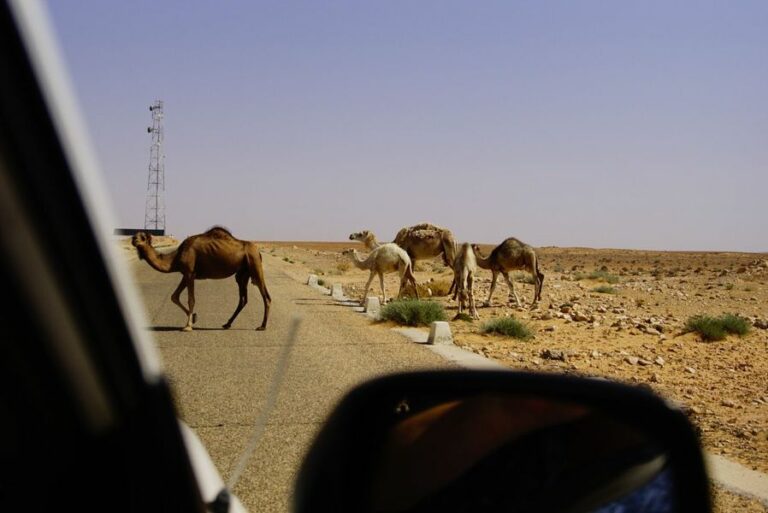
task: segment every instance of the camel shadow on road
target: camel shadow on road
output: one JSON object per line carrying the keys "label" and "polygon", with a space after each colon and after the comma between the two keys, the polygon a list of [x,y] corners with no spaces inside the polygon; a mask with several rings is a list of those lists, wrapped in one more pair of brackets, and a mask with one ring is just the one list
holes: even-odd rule
{"label": "camel shadow on road", "polygon": [[[195,326],[193,331],[257,331],[252,328],[231,328],[227,329],[220,327],[199,327]],[[183,331],[181,327],[175,326],[148,326],[145,328],[147,331],[162,332]]]}

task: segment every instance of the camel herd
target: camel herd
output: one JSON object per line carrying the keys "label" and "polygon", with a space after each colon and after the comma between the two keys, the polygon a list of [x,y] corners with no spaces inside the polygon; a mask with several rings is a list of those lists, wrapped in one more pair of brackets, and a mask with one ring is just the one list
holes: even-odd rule
{"label": "camel herd", "polygon": [[[534,284],[534,296],[532,307],[540,300],[544,277],[539,269],[537,256],[533,248],[515,238],[508,238],[494,248],[488,257],[484,257],[476,244],[465,243],[460,246],[456,243],[450,230],[427,223],[423,223],[414,226],[401,229],[392,243],[380,244],[373,233],[367,230],[350,234],[349,239],[361,242],[373,253],[386,251],[391,254],[391,259],[399,259],[402,267],[399,297],[402,293],[405,282],[403,277],[417,260],[441,256],[445,265],[452,267],[454,275],[449,293],[453,291],[453,299],[458,300],[458,309],[460,315],[468,304],[472,318],[478,318],[474,300],[473,283],[478,268],[490,270],[493,275],[489,295],[484,305],[489,307],[499,273],[503,276],[510,289],[510,297],[514,297],[517,306],[522,305],[509,276],[509,270],[525,270],[531,273]],[[387,271],[384,267],[376,267],[373,259],[366,268],[356,263],[359,268],[371,271],[365,294],[375,274],[379,274],[383,293],[383,274],[394,270]],[[402,249],[407,254],[397,253],[395,249]]]}
{"label": "camel herd", "polygon": [[[363,299],[364,304],[373,278],[378,275],[385,303],[384,274],[396,272],[400,275],[399,298],[409,282],[419,297],[413,270],[414,261],[441,256],[444,264],[453,268],[453,283],[450,291],[458,302],[459,315],[468,307],[472,318],[478,318],[473,291],[473,284],[479,269],[491,270],[492,276],[490,291],[484,306],[489,306],[500,273],[509,286],[509,295],[519,307],[520,301],[508,272],[520,269],[531,273],[534,284],[533,308],[540,299],[544,276],[539,269],[536,253],[531,247],[514,238],[508,238],[494,248],[487,257],[483,256],[476,244],[464,243],[458,246],[450,230],[427,223],[401,229],[391,243],[379,243],[373,233],[367,230],[350,234],[349,239],[363,243],[370,253],[363,259],[354,248],[342,252],[357,268],[370,271]],[[194,290],[195,279],[223,279],[234,275],[239,289],[239,299],[234,313],[222,327],[227,330],[247,303],[247,287],[249,279],[260,290],[264,306],[264,316],[258,331],[266,328],[271,301],[264,278],[261,256],[256,243],[237,239],[227,229],[216,226],[203,233],[186,238],[175,250],[168,253],[158,253],[152,245],[152,236],[142,231],[134,235],[131,241],[141,259],[158,271],[166,273],[179,272],[183,278],[170,298],[188,316],[183,331],[191,331],[196,320]],[[188,292],[188,304],[186,308],[179,299],[185,288]]]}

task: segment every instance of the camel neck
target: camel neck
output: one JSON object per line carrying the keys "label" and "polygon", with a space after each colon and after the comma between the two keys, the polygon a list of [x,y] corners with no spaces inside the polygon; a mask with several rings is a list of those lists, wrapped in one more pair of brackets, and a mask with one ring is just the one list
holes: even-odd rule
{"label": "camel neck", "polygon": [[369,235],[365,240],[365,245],[369,248],[367,249],[371,250],[375,249],[381,245],[378,241],[373,235]]}
{"label": "camel neck", "polygon": [[356,267],[360,269],[368,269],[367,262],[367,260],[362,260],[356,252],[351,252],[353,253],[349,253],[349,256]]}
{"label": "camel neck", "polygon": [[476,262],[479,267],[483,269],[489,269],[491,268],[490,257],[484,257],[477,251],[475,251],[475,256]]}
{"label": "camel neck", "polygon": [[177,251],[177,250],[166,254],[162,254],[157,252],[154,247],[148,245],[139,250],[141,259],[146,260],[148,264],[156,270],[160,272],[168,273],[173,271],[173,265]]}

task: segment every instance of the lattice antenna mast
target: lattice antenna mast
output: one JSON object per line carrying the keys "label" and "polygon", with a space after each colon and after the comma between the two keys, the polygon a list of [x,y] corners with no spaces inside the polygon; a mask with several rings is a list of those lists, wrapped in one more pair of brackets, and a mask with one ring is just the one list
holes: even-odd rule
{"label": "lattice antenna mast", "polygon": [[152,126],[147,128],[148,133],[152,135],[152,143],[150,149],[150,156],[147,195],[145,207],[145,216],[144,229],[165,230],[165,217],[164,194],[165,189],[164,170],[165,155],[163,149],[163,119],[164,115],[163,106],[163,101],[157,99],[154,104],[149,107],[152,117]]}

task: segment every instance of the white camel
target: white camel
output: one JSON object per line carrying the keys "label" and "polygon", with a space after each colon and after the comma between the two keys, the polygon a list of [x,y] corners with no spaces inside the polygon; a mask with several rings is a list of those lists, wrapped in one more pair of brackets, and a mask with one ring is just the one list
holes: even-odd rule
{"label": "white camel", "polygon": [[479,319],[475,303],[473,289],[474,276],[477,272],[477,263],[475,254],[472,247],[469,243],[464,243],[458,249],[455,254],[455,258],[453,263],[454,275],[454,282],[456,285],[456,297],[458,301],[458,310],[457,317],[462,314],[465,306],[468,303],[471,315],[473,319]]}
{"label": "white camel", "polygon": [[400,277],[400,285],[398,293],[398,297],[402,296],[403,289],[407,282],[411,282],[418,298],[418,291],[412,269],[411,259],[405,251],[394,243],[387,243],[378,246],[363,260],[355,249],[344,250],[342,254],[348,256],[357,268],[370,271],[370,275],[365,287],[365,291],[361,303],[365,304],[370,285],[375,275],[379,276],[383,299],[383,303],[387,301],[384,285],[384,274],[398,272]]}

